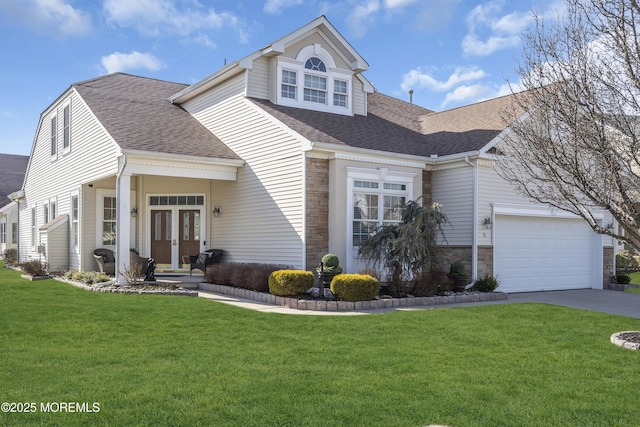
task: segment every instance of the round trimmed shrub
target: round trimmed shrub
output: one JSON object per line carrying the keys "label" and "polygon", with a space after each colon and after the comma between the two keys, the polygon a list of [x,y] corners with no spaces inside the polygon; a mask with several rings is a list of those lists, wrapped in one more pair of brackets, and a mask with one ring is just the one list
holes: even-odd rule
{"label": "round trimmed shrub", "polygon": [[313,286],[313,273],[309,271],[299,270],[278,270],[271,273],[268,280],[269,292],[277,296],[295,296],[303,293]]}
{"label": "round trimmed shrub", "polygon": [[325,254],[321,259],[323,266],[324,271],[331,273],[333,272],[338,273],[342,273],[342,268],[339,264],[339,258],[334,254]]}
{"label": "round trimmed shrub", "polygon": [[378,280],[371,276],[362,274],[340,274],[333,279],[330,285],[330,289],[333,294],[342,300],[347,301],[366,301],[374,299],[379,293],[380,289],[380,285]]}

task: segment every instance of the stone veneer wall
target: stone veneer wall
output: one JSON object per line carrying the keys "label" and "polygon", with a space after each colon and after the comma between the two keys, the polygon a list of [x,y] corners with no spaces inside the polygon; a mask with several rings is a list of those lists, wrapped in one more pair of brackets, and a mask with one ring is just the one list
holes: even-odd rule
{"label": "stone veneer wall", "polygon": [[435,265],[434,266],[435,269],[444,271],[448,273],[452,263],[459,260],[463,261],[469,274],[471,273],[472,259],[472,246],[440,246],[438,249],[438,253]]}
{"label": "stone veneer wall", "polygon": [[614,265],[614,248],[609,246],[603,248],[603,288],[608,289],[610,284],[614,281],[613,278],[615,276]]}
{"label": "stone veneer wall", "polygon": [[493,275],[494,269],[493,246],[486,246],[478,245],[478,278],[480,278],[487,274]]}
{"label": "stone veneer wall", "polygon": [[306,158],[306,263],[307,269],[311,269],[318,263],[322,256],[328,252],[329,234],[329,159]]}
{"label": "stone veneer wall", "polygon": [[422,170],[422,206],[429,207],[432,203],[432,172],[427,170]]}

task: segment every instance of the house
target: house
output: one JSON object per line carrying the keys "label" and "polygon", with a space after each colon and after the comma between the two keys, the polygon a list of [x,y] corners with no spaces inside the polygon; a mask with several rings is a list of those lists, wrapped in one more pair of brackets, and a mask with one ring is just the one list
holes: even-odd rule
{"label": "house", "polygon": [[18,241],[18,208],[16,203],[9,199],[9,195],[18,190],[22,187],[29,158],[28,156],[4,154],[0,154],[0,257],[4,254],[7,249],[17,249]]}
{"label": "house", "polygon": [[128,268],[130,248],[155,259],[159,270],[182,271],[187,267],[185,257],[210,248],[225,249],[225,261],[274,263],[312,270],[325,252],[337,253],[346,272],[357,272],[364,266],[357,256],[357,245],[379,225],[398,220],[403,203],[416,198],[442,203],[451,223],[443,249],[442,269],[452,260],[463,259],[477,278],[487,272],[500,275],[502,291],[525,291],[541,289],[600,288],[612,273],[613,241],[593,233],[582,221],[528,201],[520,196],[494,172],[491,151],[506,130],[500,118],[501,109],[511,101],[509,96],[439,113],[378,93],[363,74],[370,66],[323,15],[260,50],[227,65],[191,86],[117,73],[73,84],[41,114],[23,188],[12,195],[20,210],[20,260],[44,256],[52,269],[97,269],[91,252],[98,247],[115,250],[119,275]]}

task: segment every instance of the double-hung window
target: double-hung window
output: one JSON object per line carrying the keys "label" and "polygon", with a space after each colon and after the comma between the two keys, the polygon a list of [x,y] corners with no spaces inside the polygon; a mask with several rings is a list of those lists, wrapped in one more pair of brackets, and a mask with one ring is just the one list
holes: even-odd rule
{"label": "double-hung window", "polygon": [[70,151],[71,137],[71,104],[69,103],[64,107],[63,112],[63,153],[66,153]]}
{"label": "double-hung window", "polygon": [[334,82],[334,89],[333,102],[334,106],[343,107],[348,107],[348,85],[346,81],[342,80],[337,80],[337,78]]}
{"label": "double-hung window", "polygon": [[54,115],[50,120],[50,153],[52,158],[57,156],[57,116]]}
{"label": "double-hung window", "polygon": [[17,244],[18,242],[18,223],[12,223],[11,234],[11,243],[13,244]]}
{"label": "double-hung window", "polygon": [[111,196],[103,196],[103,210],[102,233],[102,245],[115,246],[116,242],[116,208],[117,210],[116,198]]}
{"label": "double-hung window", "polygon": [[75,193],[71,198],[71,247],[77,247],[79,243],[79,196]]}
{"label": "double-hung window", "polygon": [[297,74],[295,71],[287,70],[282,70],[282,77],[281,94],[282,98],[297,99]]}
{"label": "double-hung window", "polygon": [[35,248],[37,244],[37,212],[35,207],[34,206],[31,210],[31,245],[34,249]]}
{"label": "double-hung window", "polygon": [[7,236],[6,228],[7,230],[7,225],[5,222],[1,222],[3,223],[0,223],[0,244],[4,244],[7,243],[6,234]]}

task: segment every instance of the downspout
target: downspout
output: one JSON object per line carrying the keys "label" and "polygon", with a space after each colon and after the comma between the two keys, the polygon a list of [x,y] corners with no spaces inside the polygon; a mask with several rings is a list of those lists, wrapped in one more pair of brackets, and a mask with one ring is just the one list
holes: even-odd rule
{"label": "downspout", "polygon": [[465,156],[464,161],[474,169],[473,174],[473,201],[472,216],[473,214],[472,229],[473,236],[472,243],[472,283],[476,281],[478,276],[478,222],[477,213],[478,215],[478,170],[477,165],[473,163],[469,160],[469,156]]}

